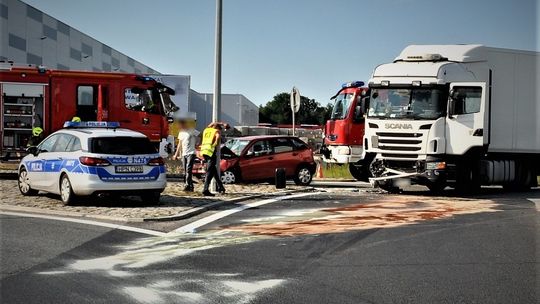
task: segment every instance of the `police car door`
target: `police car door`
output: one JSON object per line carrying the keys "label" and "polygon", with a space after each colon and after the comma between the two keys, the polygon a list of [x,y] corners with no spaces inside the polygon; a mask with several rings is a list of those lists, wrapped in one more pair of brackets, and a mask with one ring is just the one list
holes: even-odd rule
{"label": "police car door", "polygon": [[46,153],[44,157],[44,165],[45,181],[44,186],[47,191],[55,193],[59,193],[59,184],[60,176],[64,163],[68,157],[69,152],[66,152],[67,147],[71,140],[72,136],[68,134],[62,134],[60,133],[50,153]]}
{"label": "police car door", "polygon": [[38,152],[37,156],[31,158],[26,165],[28,173],[28,177],[30,182],[31,187],[37,190],[45,190],[47,175],[45,171],[45,163],[46,159],[50,157],[49,153],[50,154],[56,142],[59,137],[59,134],[53,134],[44,140],[37,146]]}

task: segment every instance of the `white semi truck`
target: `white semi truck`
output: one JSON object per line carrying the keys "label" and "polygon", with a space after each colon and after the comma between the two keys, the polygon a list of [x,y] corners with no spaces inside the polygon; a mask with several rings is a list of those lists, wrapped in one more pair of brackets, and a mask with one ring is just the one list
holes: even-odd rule
{"label": "white semi truck", "polygon": [[465,192],[474,191],[482,185],[502,185],[507,189],[526,189],[537,185],[537,176],[540,172],[540,53],[534,52],[486,47],[481,45],[412,45],[405,48],[393,62],[377,66],[369,82],[370,96],[364,139],[365,162],[372,174],[371,183],[389,191],[398,190],[402,183],[424,184],[433,191],[438,191],[450,186]]}

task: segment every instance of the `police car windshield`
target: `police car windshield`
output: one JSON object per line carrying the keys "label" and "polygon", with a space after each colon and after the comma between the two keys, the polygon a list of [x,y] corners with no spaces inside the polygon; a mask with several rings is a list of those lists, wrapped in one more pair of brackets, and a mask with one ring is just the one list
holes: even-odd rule
{"label": "police car windshield", "polygon": [[147,138],[139,137],[101,137],[97,138],[91,138],[89,143],[90,153],[103,154],[127,155],[146,154],[150,154],[157,153],[157,150]]}

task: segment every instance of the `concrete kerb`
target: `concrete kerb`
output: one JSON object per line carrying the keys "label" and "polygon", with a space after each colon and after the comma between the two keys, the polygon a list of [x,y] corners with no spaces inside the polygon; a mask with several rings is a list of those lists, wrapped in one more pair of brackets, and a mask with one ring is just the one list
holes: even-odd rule
{"label": "concrete kerb", "polygon": [[[258,194],[254,195],[251,195],[219,201],[213,202],[197,207],[184,211],[175,215],[169,216],[146,218],[144,218],[143,221],[172,221],[181,220],[193,217],[213,209],[216,209],[224,205],[234,203],[250,200],[262,197],[270,196],[270,194]],[[299,192],[314,191],[316,188],[311,187],[304,189],[288,190],[276,192],[271,194],[271,196],[287,195]]]}
{"label": "concrete kerb", "polygon": [[128,223],[129,222],[143,222],[144,218],[128,218],[108,216],[102,215],[86,214],[75,212],[56,210],[44,209],[33,207],[18,206],[0,205],[0,213],[3,211],[20,212],[36,214],[54,215],[58,216],[71,217],[81,218],[96,219],[107,221]]}

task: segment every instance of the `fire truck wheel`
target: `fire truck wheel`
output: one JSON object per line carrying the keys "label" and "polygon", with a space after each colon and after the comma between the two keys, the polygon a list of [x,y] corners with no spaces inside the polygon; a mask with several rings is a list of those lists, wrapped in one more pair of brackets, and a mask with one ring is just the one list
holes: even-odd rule
{"label": "fire truck wheel", "polygon": [[29,183],[28,182],[28,174],[25,168],[21,168],[18,178],[18,187],[22,195],[26,196],[30,196],[37,195],[38,191],[31,188]]}
{"label": "fire truck wheel", "polygon": [[72,186],[67,175],[68,174],[62,174],[61,178],[60,179],[60,194],[62,202],[66,205],[68,205],[72,203],[76,200],[76,196],[73,192]]}
{"label": "fire truck wheel", "polygon": [[349,171],[350,173],[353,177],[354,178],[359,181],[366,181],[366,183],[369,179],[369,174],[360,168],[352,164],[349,164]]}

